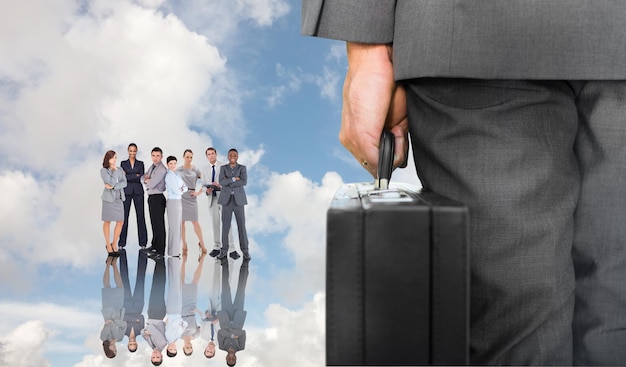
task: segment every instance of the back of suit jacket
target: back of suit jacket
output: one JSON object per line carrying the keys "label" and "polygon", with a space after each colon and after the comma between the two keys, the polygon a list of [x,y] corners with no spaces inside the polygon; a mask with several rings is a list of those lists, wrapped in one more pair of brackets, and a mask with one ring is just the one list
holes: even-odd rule
{"label": "back of suit jacket", "polygon": [[489,79],[555,79],[564,80],[583,79],[626,80],[626,1],[598,0],[393,0],[303,0],[302,13],[302,34],[365,43],[393,43],[393,61],[396,80],[424,77],[459,77]]}

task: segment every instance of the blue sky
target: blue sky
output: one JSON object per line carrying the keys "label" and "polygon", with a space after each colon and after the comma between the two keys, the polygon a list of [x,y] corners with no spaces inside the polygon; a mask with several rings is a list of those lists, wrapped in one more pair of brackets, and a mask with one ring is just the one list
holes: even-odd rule
{"label": "blue sky", "polygon": [[[100,163],[105,150],[116,149],[119,160],[126,158],[125,148],[131,140],[139,145],[139,159],[149,162],[149,150],[160,145],[166,155],[181,155],[186,147],[195,151],[194,164],[203,167],[205,147],[215,146],[222,161],[231,146],[239,149],[241,163],[248,166],[248,204],[246,214],[253,258],[246,293],[248,345],[239,357],[238,366],[323,365],[324,245],[325,211],[335,189],[343,183],[371,179],[337,142],[341,108],[341,87],[346,66],[343,43],[300,36],[300,1],[279,0],[177,0],[25,0],[18,2],[3,0],[0,18],[0,157],[0,186],[7,197],[0,210],[0,335],[5,361],[17,366],[142,366],[147,362],[148,345],[140,339],[140,351],[134,355],[122,352],[113,360],[104,360],[98,336],[102,323],[100,296],[104,255],[100,213]],[[218,353],[217,360],[173,358],[163,365],[222,365],[224,356]],[[206,203],[201,197],[199,207],[206,243],[212,237]],[[205,264],[199,297],[202,308],[211,274]],[[136,254],[130,255],[131,285],[134,281]],[[132,218],[128,247],[136,245]],[[153,265],[149,264],[146,286],[148,292]],[[195,255],[198,248],[190,245],[190,254]],[[414,177],[410,171],[397,177]],[[188,266],[195,268],[193,255]]]}

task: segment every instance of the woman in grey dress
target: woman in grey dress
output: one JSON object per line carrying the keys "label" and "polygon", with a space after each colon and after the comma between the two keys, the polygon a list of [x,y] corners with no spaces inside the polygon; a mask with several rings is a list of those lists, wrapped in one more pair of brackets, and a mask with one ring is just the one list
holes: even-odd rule
{"label": "woman in grey dress", "polygon": [[202,193],[202,186],[199,191],[195,190],[198,178],[201,178],[201,171],[196,167],[192,165],[193,153],[190,149],[186,149],[183,154],[184,162],[182,166],[177,168],[177,172],[189,189],[182,197],[183,212],[182,217],[182,229],[181,229],[183,244],[183,254],[187,253],[187,246],[185,234],[185,221],[191,221],[194,229],[194,231],[199,240],[198,246],[203,254],[207,252],[203,239],[201,227],[198,220],[197,196]]}
{"label": "woman in grey dress", "polygon": [[[104,189],[101,197],[102,201],[102,211],[103,231],[107,252],[112,256],[119,256],[118,249],[118,241],[122,229],[124,218],[124,209],[123,202],[125,199],[124,188],[128,185],[124,171],[116,165],[117,156],[115,151],[110,150],[106,152],[103,161],[103,166],[100,171],[101,177],[104,183]],[[110,241],[110,222],[115,220],[116,224],[114,230],[113,241]]]}

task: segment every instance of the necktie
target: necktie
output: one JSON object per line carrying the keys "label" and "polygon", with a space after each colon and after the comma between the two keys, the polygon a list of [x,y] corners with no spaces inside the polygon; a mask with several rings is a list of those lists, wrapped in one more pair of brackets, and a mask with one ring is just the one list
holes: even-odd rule
{"label": "necktie", "polygon": [[211,332],[211,340],[214,340],[214,325],[212,322],[210,326]]}
{"label": "necktie", "polygon": [[[212,165],[212,174],[211,183],[215,182],[215,165]],[[215,188],[212,193],[213,196],[216,196],[216,193]]]}
{"label": "necktie", "polygon": [[148,178],[151,178],[152,173],[155,168],[155,167],[154,163],[150,168],[148,172]]}

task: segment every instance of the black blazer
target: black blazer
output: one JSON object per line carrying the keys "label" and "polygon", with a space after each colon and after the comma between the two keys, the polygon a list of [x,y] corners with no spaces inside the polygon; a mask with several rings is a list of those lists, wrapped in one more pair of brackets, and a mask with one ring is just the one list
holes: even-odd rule
{"label": "black blazer", "polygon": [[145,172],[144,166],[143,162],[139,160],[135,160],[135,164],[132,168],[129,160],[125,160],[121,162],[121,167],[125,172],[127,181],[127,185],[124,190],[126,195],[137,195],[145,193],[142,185],[141,180]]}

